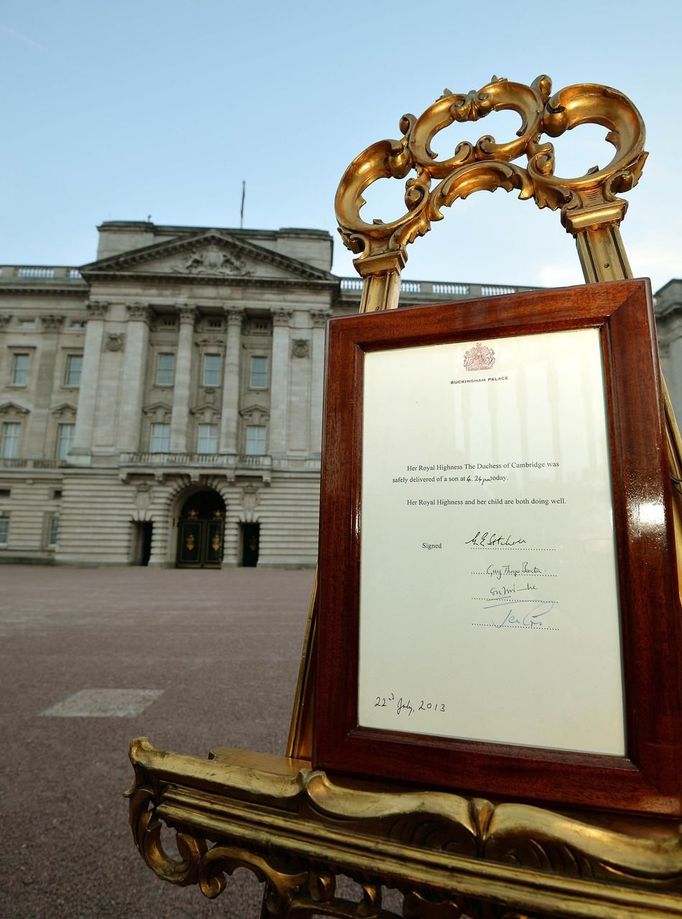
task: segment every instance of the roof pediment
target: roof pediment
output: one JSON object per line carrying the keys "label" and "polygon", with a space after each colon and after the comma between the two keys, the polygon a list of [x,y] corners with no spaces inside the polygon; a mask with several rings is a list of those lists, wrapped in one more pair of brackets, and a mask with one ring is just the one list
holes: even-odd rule
{"label": "roof pediment", "polygon": [[90,263],[80,268],[81,274],[88,280],[114,276],[166,278],[227,280],[244,281],[254,280],[331,282],[335,280],[331,274],[306,263],[232,236],[224,231],[206,230],[126,252]]}

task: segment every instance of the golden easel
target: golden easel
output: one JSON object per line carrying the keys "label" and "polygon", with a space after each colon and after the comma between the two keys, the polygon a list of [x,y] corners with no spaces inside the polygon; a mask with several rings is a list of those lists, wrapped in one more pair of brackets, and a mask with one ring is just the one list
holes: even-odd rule
{"label": "golden easel", "polygon": [[[218,896],[235,867],[249,867],[266,885],[261,917],[337,916],[347,919],[388,919],[399,915],[382,906],[382,887],[395,887],[404,895],[400,916],[427,919],[563,916],[631,917],[682,916],[682,836],[677,821],[562,809],[560,813],[535,806],[399,788],[385,784],[344,780],[310,768],[316,620],[313,592],[286,758],[219,748],[206,760],[156,750],[145,738],[133,742],[130,754],[137,778],[129,794],[131,827],[141,856],[159,877],[179,885],[197,884],[206,897]],[[586,283],[632,277],[619,230],[628,202],[616,196],[636,185],[645,161],[643,120],[631,101],[614,89],[589,83],[567,87],[550,97],[551,81],[542,75],[529,86],[495,78],[479,91],[463,95],[446,92],[420,116],[403,116],[400,140],[381,140],[363,151],[347,168],[336,195],[336,210],[344,243],[357,255],[354,263],[364,282],[360,311],[396,309],[407,246],[443,217],[442,208],[478,190],[517,189],[521,199],[533,198],[538,206],[560,211],[563,225],[575,238]],[[584,122],[602,125],[616,153],[607,167],[570,180],[554,175],[554,149],[542,136],[556,137]],[[516,139],[502,144],[485,135],[474,145],[462,142],[448,160],[435,159],[430,145],[436,133],[454,122],[469,122],[505,108],[518,112],[523,122]],[[366,223],[360,216],[364,190],[380,178],[406,179],[405,215],[389,223]],[[682,473],[682,442],[663,381],[670,465],[676,481]],[[160,842],[162,822],[175,829],[180,860],[169,858]],[[336,893],[336,877],[347,874],[362,886],[357,901]],[[673,510],[676,544],[682,547],[681,495],[676,490]],[[681,550],[678,554],[678,582],[682,585]],[[524,167],[513,161],[526,156]]]}

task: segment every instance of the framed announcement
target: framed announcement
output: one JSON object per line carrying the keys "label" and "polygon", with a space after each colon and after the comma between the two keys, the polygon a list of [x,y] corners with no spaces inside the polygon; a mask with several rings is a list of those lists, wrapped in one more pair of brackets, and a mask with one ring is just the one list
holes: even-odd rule
{"label": "framed announcement", "polygon": [[665,814],[682,814],[682,625],[674,575],[670,478],[666,460],[651,298],[647,281],[625,281],[339,318],[330,322],[322,479],[319,598],[319,656],[313,765],[341,772],[519,798]]}

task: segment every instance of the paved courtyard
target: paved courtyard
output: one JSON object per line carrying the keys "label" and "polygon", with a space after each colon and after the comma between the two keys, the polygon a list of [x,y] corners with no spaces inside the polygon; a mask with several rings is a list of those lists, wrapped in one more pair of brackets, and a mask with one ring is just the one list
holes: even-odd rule
{"label": "paved courtyard", "polygon": [[131,569],[79,569],[0,565],[0,719],[2,743],[0,762],[2,837],[0,860],[0,916],[10,919],[65,917],[152,919],[219,916],[246,919],[259,916],[260,885],[243,870],[217,900],[208,902],[195,887],[179,889],[158,880],[138,856],[127,823],[127,803],[122,795],[133,777],[127,754],[130,738],[145,735],[158,747],[204,757],[212,746],[234,746],[281,754],[284,750],[312,579],[311,570],[282,571],[253,569],[214,571]]}

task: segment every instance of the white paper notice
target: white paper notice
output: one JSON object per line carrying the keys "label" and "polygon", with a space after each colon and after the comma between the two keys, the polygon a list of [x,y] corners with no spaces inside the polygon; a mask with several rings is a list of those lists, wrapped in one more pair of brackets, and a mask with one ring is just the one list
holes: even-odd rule
{"label": "white paper notice", "polygon": [[361,542],[359,725],[412,733],[616,755],[625,754],[623,683],[611,489],[599,331],[589,329],[367,353],[365,359]]}

